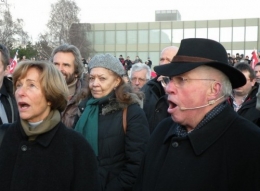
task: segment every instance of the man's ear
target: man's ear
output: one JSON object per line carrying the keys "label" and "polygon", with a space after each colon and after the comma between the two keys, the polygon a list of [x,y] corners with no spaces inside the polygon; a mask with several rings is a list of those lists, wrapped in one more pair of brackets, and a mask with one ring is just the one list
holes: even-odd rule
{"label": "man's ear", "polygon": [[221,85],[222,86],[219,82],[213,82],[210,87],[208,95],[208,100],[214,100],[219,97],[221,89]]}

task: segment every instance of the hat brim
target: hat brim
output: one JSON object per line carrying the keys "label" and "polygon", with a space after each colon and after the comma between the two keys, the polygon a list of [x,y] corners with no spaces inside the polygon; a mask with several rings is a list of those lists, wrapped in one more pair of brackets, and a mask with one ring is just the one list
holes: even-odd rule
{"label": "hat brim", "polygon": [[217,69],[224,73],[229,79],[231,83],[233,89],[240,87],[246,84],[246,79],[243,73],[231,66],[220,62],[212,61],[214,62],[174,62],[167,64],[159,66],[155,66],[154,69],[157,74],[157,75],[170,76],[175,76],[180,75],[196,68],[203,65],[206,65]]}

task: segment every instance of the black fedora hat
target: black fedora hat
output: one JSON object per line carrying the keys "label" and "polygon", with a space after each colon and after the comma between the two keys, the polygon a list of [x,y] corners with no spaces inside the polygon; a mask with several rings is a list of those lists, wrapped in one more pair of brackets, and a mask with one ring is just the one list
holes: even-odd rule
{"label": "black fedora hat", "polygon": [[229,79],[232,85],[233,90],[234,89],[242,86],[246,83],[246,79],[243,73],[238,70],[230,65],[229,66],[228,60],[227,53],[224,47],[220,43],[213,40],[208,39],[196,38],[191,38],[187,39],[182,40],[178,51],[176,55],[173,59],[169,64],[159,66],[155,66],[154,69],[158,75],[171,76],[176,76],[184,73],[203,65],[206,65],[217,69],[224,73]]}

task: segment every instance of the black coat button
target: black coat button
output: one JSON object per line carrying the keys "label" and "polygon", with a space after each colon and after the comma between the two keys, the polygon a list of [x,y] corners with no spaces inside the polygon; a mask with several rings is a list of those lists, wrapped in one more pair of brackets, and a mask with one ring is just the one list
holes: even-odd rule
{"label": "black coat button", "polygon": [[179,146],[178,142],[173,142],[172,145],[174,148],[178,147]]}

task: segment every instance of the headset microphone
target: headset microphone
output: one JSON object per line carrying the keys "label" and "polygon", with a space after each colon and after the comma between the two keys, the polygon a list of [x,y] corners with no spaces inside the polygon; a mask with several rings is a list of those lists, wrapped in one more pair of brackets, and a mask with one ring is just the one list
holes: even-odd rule
{"label": "headset microphone", "polygon": [[215,100],[210,100],[208,103],[208,104],[196,107],[190,108],[180,107],[180,110],[184,111],[185,110],[190,110],[202,108],[207,107],[207,106],[215,104],[216,102],[224,97],[224,95]]}

